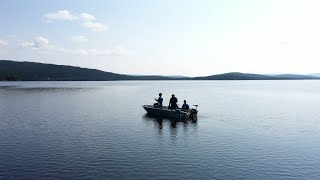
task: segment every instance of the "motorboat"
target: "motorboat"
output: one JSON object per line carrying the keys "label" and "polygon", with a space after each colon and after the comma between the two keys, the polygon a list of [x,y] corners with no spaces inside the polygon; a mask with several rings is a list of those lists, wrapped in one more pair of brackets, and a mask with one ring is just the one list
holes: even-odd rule
{"label": "motorboat", "polygon": [[172,110],[167,107],[169,106],[155,107],[152,105],[143,105],[142,107],[146,110],[147,114],[158,117],[161,117],[173,119],[188,120],[186,119],[196,120],[197,118],[198,111],[197,109],[198,105],[195,105],[196,108],[189,109],[188,111],[185,111],[181,109],[176,109]]}

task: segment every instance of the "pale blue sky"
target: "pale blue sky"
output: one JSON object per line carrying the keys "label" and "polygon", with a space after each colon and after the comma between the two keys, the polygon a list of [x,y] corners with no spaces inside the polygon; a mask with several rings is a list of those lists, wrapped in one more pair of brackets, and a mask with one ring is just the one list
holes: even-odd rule
{"label": "pale blue sky", "polygon": [[32,0],[26,1],[8,0],[2,2],[0,8],[0,59],[9,59],[21,61],[31,61],[80,66],[127,74],[149,74],[198,76],[237,71],[251,73],[308,73],[319,72],[320,62],[319,44],[320,40],[320,3],[316,0],[199,0],[163,0],[159,1],[139,0],[99,1],[95,0],[87,1],[74,1]]}

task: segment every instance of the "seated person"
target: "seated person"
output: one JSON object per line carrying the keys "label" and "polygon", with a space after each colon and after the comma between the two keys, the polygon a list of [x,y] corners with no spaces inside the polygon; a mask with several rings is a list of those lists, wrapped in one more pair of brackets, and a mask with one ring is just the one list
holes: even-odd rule
{"label": "seated person", "polygon": [[186,100],[184,100],[184,104],[182,106],[182,110],[184,111],[188,111],[190,109],[188,103],[187,105]]}
{"label": "seated person", "polygon": [[158,102],[156,103],[154,103],[154,107],[161,108],[162,106],[163,98],[162,97],[162,93],[159,93],[159,96],[157,100],[156,98],[154,99]]}
{"label": "seated person", "polygon": [[178,100],[173,93],[172,96],[170,99],[170,100],[169,104],[168,109],[174,110],[178,108],[177,104]]}

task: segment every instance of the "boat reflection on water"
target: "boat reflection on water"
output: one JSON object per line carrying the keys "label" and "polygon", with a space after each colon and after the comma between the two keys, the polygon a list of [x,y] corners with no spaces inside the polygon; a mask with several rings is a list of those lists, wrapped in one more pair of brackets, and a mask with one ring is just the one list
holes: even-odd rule
{"label": "boat reflection on water", "polygon": [[157,134],[162,135],[164,132],[165,127],[169,127],[170,133],[171,136],[176,137],[179,132],[180,134],[180,130],[181,128],[181,132],[184,133],[196,132],[198,124],[197,125],[197,120],[192,120],[188,119],[184,120],[166,118],[155,116],[149,114],[145,114],[143,117],[143,118],[147,123],[152,122],[154,126],[154,129],[159,133]]}

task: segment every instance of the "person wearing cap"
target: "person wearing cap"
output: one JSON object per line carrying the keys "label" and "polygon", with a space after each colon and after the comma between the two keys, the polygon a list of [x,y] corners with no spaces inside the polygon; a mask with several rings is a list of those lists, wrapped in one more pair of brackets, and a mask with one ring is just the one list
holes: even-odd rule
{"label": "person wearing cap", "polygon": [[162,106],[163,98],[162,97],[162,93],[159,93],[159,96],[157,100],[156,98],[154,99],[158,102],[156,103],[154,103],[154,107],[161,108]]}
{"label": "person wearing cap", "polygon": [[174,96],[176,95],[172,94],[172,98],[171,96],[168,108],[169,109],[173,110],[178,108],[177,105],[178,99]]}

